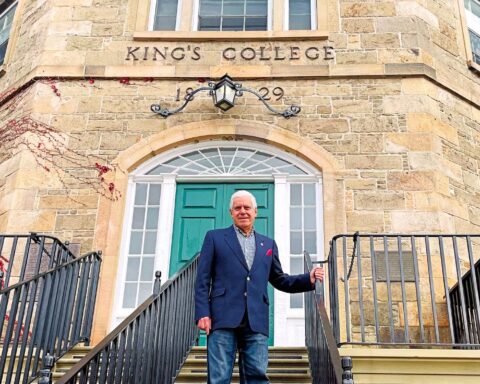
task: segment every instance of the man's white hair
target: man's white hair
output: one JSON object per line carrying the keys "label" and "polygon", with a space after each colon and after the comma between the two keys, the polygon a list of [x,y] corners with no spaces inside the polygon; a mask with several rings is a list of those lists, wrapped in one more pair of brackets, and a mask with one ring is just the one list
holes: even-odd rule
{"label": "man's white hair", "polygon": [[255,210],[257,207],[257,203],[255,198],[253,194],[245,190],[239,190],[232,194],[230,201],[230,209],[234,208],[233,207],[233,202],[235,198],[240,197],[250,197],[253,207]]}

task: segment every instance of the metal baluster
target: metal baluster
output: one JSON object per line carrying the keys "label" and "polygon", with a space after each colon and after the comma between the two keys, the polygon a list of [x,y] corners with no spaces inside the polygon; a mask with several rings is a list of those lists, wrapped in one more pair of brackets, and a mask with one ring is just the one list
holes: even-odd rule
{"label": "metal baluster", "polygon": [[397,245],[399,257],[400,267],[401,284],[402,298],[403,311],[404,319],[404,342],[409,344],[410,340],[409,331],[408,315],[408,311],[406,299],[405,283],[404,268],[403,259],[402,240],[401,236],[397,236]]}
{"label": "metal baluster", "polygon": [[342,360],[342,367],[343,371],[342,378],[342,384],[354,384],[353,375],[351,369],[352,371],[352,366],[353,366],[351,357],[343,357]]}
{"label": "metal baluster", "polygon": [[393,344],[395,342],[395,338],[393,318],[392,292],[391,288],[390,271],[389,255],[388,246],[388,240],[386,236],[383,236],[384,253],[385,257],[386,271],[386,278],[388,301],[388,310],[390,333],[390,340]]}
{"label": "metal baluster", "polygon": [[418,260],[417,257],[415,237],[411,235],[411,244],[413,260],[416,293],[417,307],[417,312],[419,321],[419,325],[421,342],[424,343],[425,341],[424,325],[423,318],[423,314],[421,300],[421,290],[419,282]]}
{"label": "metal baluster", "polygon": [[439,329],[438,322],[438,318],[436,304],[436,296],[434,282],[433,278],[432,261],[430,249],[430,240],[429,236],[425,236],[425,240],[427,259],[428,274],[429,278],[430,292],[432,309],[433,315],[435,334],[435,339],[436,343],[440,343]]}
{"label": "metal baluster", "polygon": [[[375,253],[374,238],[373,236],[369,236],[370,244],[370,255],[371,259],[372,277],[373,300],[374,314],[375,328],[376,338],[376,342],[380,342],[379,320],[378,313],[378,308],[377,285],[377,275],[376,270],[377,266],[376,264],[377,262]],[[338,345],[338,339],[337,342]]]}
{"label": "metal baluster", "polygon": [[459,291],[460,300],[461,316],[463,323],[465,331],[466,343],[470,343],[470,336],[468,330],[468,325],[466,311],[466,305],[462,278],[461,273],[460,261],[458,251],[458,247],[456,237],[452,237],[453,248],[454,252],[455,264],[457,275]]}
{"label": "metal baluster", "polygon": [[356,254],[357,264],[357,274],[358,282],[359,300],[360,318],[361,338],[362,342],[365,342],[365,326],[364,311],[363,292],[362,288],[363,280],[362,274],[361,257],[361,252],[360,248],[361,244],[361,241],[359,237],[357,237],[357,242],[354,242],[354,254]]}
{"label": "metal baluster", "polygon": [[480,342],[480,333],[479,335],[480,327],[479,323],[480,319],[480,308],[479,291],[478,293],[479,287],[479,281],[477,280],[475,263],[474,262],[472,246],[471,241],[471,237],[467,236],[466,238],[468,254],[470,263],[470,268],[471,280],[473,284],[474,303],[472,303],[472,310],[474,318],[474,322],[476,330],[475,334],[476,336],[475,342],[478,343]]}
{"label": "metal baluster", "polygon": [[7,371],[6,382],[11,383],[12,379],[15,375],[13,374],[16,358],[15,358],[18,346],[22,328],[23,318],[25,310],[26,302],[26,298],[28,294],[28,286],[23,285],[19,287],[19,291],[21,292],[18,305],[19,306],[18,315],[17,317],[15,312],[12,318],[12,312],[10,312],[11,320],[13,324],[13,333],[14,331],[13,344],[10,353],[10,357],[14,356],[9,361],[9,365]]}
{"label": "metal baluster", "polygon": [[[94,264],[92,282],[91,280],[92,289],[89,297],[87,318],[86,322],[87,326],[86,325],[86,330],[83,336],[87,345],[89,345],[93,321],[95,304],[99,283],[101,260],[95,257],[93,262]],[[102,254],[101,251],[96,252],[100,258]]]}
{"label": "metal baluster", "polygon": [[448,275],[445,262],[445,255],[444,251],[443,236],[438,237],[442,271],[443,280],[444,286],[445,296],[447,304],[447,310],[449,321],[449,325],[451,338],[451,342],[455,344],[454,322],[452,316],[452,305],[450,301],[449,288],[448,279]]}
{"label": "metal baluster", "polygon": [[345,319],[346,319],[345,323],[347,339],[347,342],[351,342],[350,319],[350,309],[349,286],[349,280],[347,277],[348,273],[347,266],[348,262],[347,257],[347,245],[346,238],[345,236],[342,238],[343,242],[342,246],[343,264],[343,270],[344,276],[343,283],[344,281],[345,309]]}
{"label": "metal baluster", "polygon": [[47,353],[43,359],[43,368],[40,372],[40,375],[38,383],[41,384],[51,384],[52,382],[52,370],[54,363],[55,360],[53,356],[48,353]]}
{"label": "metal baluster", "polygon": [[[14,236],[12,245],[10,250],[10,254],[8,258],[10,267],[8,268],[7,267],[6,277],[4,281],[4,289],[10,285],[10,281],[11,273],[12,270],[11,266],[15,264],[15,260],[16,250],[19,236]],[[25,252],[24,254],[24,260],[25,258]],[[24,262],[26,262],[25,259]]]}

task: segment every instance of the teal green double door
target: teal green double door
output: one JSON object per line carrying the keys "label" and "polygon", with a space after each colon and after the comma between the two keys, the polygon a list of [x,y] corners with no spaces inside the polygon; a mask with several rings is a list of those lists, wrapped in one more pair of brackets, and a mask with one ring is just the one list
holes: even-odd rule
{"label": "teal green double door", "polygon": [[[200,251],[205,234],[208,230],[228,227],[233,223],[229,211],[230,197],[236,190],[247,190],[253,194],[257,200],[258,214],[254,224],[256,231],[273,238],[274,224],[273,218],[274,208],[274,183],[224,183],[220,184],[214,183],[177,183],[170,264],[170,277],[190,260],[194,255]],[[273,317],[274,311],[273,288],[269,286],[269,292],[270,310],[269,314],[270,330],[270,345],[273,345]]]}

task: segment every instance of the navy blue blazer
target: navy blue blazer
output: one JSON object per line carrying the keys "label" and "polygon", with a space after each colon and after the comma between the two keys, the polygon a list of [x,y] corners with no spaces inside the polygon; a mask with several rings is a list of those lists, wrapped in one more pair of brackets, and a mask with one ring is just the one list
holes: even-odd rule
{"label": "navy blue blazer", "polygon": [[247,310],[251,330],[269,336],[269,326],[267,285],[268,281],[276,288],[282,291],[293,293],[308,291],[313,289],[310,279],[309,273],[291,276],[283,272],[279,258],[277,245],[274,240],[255,232],[256,252],[252,266],[249,270],[242,250],[238,241],[234,226],[228,228],[208,231],[205,237],[200,256],[195,286],[195,322],[204,317],[210,317],[212,321],[212,330],[223,328],[235,328],[239,326]]}

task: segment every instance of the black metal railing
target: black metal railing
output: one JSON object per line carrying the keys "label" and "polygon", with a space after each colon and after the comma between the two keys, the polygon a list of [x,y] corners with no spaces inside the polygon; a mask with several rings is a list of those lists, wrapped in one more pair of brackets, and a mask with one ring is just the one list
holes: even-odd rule
{"label": "black metal railing", "polygon": [[[395,234],[356,234],[352,235],[338,235],[333,238],[330,245],[329,262],[329,301],[338,305],[331,306],[331,318],[337,344],[364,344],[430,347],[437,346],[461,348],[479,348],[479,294],[478,277],[475,273],[475,263],[480,257],[480,235],[427,234],[417,235]],[[471,279],[467,277],[466,273],[470,273]]]}
{"label": "black metal railing", "polygon": [[51,269],[76,258],[69,248],[67,242],[64,244],[55,237],[30,233],[30,235],[0,235],[0,290],[16,283],[37,275]]}
{"label": "black metal railing", "polygon": [[[48,353],[58,359],[80,341],[88,343],[92,326],[94,307],[99,277],[101,259],[99,252],[93,252],[59,265],[52,269],[10,286],[0,291],[0,328],[1,339],[0,376],[2,383],[27,383],[35,379],[39,373],[41,361]],[[64,249],[59,242],[55,244]]]}
{"label": "black metal railing", "polygon": [[452,317],[455,340],[463,344],[480,344],[480,326],[479,311],[480,305],[479,301],[480,273],[480,259],[474,263],[474,268],[469,270],[463,275],[461,280],[450,289],[450,299],[452,307]]}
{"label": "black metal railing", "polygon": [[[324,289],[323,282],[315,281],[315,291],[305,292],[305,336],[309,359],[310,368],[312,375],[312,383],[317,384],[353,384],[353,376],[351,372],[352,366],[352,361],[350,357],[346,357],[340,358],[338,349],[326,310],[324,300]],[[310,271],[312,268],[312,262],[309,254],[305,251],[305,270]]]}
{"label": "black metal railing", "polygon": [[194,321],[194,285],[198,262],[198,254],[194,259],[160,287],[160,272],[156,272],[156,277],[153,294],[119,325],[90,352],[58,381],[57,384],[76,383],[133,383],[140,384],[160,383],[164,384],[172,383],[185,359],[198,336],[198,331]]}

